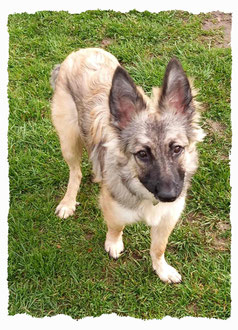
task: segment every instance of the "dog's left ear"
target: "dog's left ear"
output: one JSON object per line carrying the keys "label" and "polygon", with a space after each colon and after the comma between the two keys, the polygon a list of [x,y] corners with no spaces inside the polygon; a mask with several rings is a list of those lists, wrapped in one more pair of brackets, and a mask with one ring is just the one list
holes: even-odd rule
{"label": "dog's left ear", "polygon": [[176,113],[183,113],[188,115],[191,114],[194,110],[192,99],[192,94],[190,85],[187,77],[180,63],[176,58],[172,58],[168,64],[166,70],[164,77],[163,83],[162,90],[159,102],[159,108],[163,111],[164,109],[168,110],[169,109],[173,110]]}
{"label": "dog's left ear", "polygon": [[112,86],[110,91],[109,100],[109,104],[111,115],[111,120],[114,126],[120,130],[124,129],[130,122],[135,114],[146,107],[145,103],[142,96],[137,89],[135,84],[130,76],[125,69],[120,66],[118,66],[114,74],[112,81]]}

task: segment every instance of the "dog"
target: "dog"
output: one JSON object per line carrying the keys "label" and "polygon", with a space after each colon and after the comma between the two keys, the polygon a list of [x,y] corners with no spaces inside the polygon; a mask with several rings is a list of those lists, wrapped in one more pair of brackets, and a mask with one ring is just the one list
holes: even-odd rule
{"label": "dog", "polygon": [[99,48],[85,48],[72,53],[61,64],[56,66],[51,75],[51,84],[54,90],[51,107],[53,124],[58,134],[63,156],[69,167],[69,180],[66,193],[56,209],[56,214],[61,218],[67,218],[73,214],[77,205],[76,198],[82,177],[80,163],[83,147],[87,150],[93,169],[95,182],[100,182],[100,205],[108,229],[105,242],[105,250],[116,260],[124,250],[122,237],[124,226],[141,220],[151,227],[151,243],[150,252],[153,268],[161,280],[168,283],[181,283],[181,275],[166,262],[164,255],[169,236],[179,219],[185,205],[185,198],[189,183],[198,166],[198,156],[195,145],[203,139],[204,133],[199,124],[200,106],[195,100],[192,85],[177,58],[172,58],[166,68],[161,88],[153,88],[151,97],[146,96],[141,87],[137,87],[128,73],[113,55]]}

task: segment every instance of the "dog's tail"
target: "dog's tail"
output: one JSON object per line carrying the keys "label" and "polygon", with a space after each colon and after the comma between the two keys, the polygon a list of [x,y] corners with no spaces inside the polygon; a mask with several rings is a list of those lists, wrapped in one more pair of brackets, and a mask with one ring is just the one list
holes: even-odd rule
{"label": "dog's tail", "polygon": [[60,64],[56,64],[51,73],[50,82],[51,85],[54,91],[55,88],[56,82],[60,68]]}

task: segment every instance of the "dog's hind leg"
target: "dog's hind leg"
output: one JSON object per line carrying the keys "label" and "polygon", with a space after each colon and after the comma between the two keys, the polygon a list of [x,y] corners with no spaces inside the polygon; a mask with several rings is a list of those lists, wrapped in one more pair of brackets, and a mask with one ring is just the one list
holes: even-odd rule
{"label": "dog's hind leg", "polygon": [[57,207],[55,213],[61,218],[66,218],[72,215],[76,208],[76,198],[82,176],[80,165],[81,156],[83,147],[79,132],[77,109],[71,95],[62,89],[58,89],[55,93],[52,104],[52,120],[59,136],[63,156],[69,167],[70,172],[69,175],[69,179],[66,194]]}

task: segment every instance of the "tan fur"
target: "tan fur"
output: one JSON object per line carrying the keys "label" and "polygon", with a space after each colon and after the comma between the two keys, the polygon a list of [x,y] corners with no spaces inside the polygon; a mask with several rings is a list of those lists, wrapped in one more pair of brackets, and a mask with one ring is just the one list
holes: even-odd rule
{"label": "tan fur", "polygon": [[[131,189],[141,196],[139,200],[119,182],[115,169],[117,165],[126,163],[127,159],[121,149],[117,134],[110,124],[110,113],[108,101],[114,70],[120,65],[114,56],[100,49],[89,48],[80,50],[69,55],[61,65],[58,75],[54,77],[55,90],[52,102],[52,120],[60,139],[62,154],[70,169],[70,176],[66,194],[56,209],[57,216],[64,218],[72,215],[76,207],[76,198],[82,176],[80,168],[80,162],[83,146],[87,149],[92,164],[96,182],[101,182],[100,203],[108,229],[105,245],[105,249],[113,258],[118,258],[123,249],[122,234],[124,225],[143,220],[151,227],[151,253],[153,267],[163,282],[181,282],[181,277],[176,270],[167,264],[164,258],[164,254],[169,236],[180,216],[185,204],[186,188],[178,199],[172,203],[159,203],[154,197],[136,178],[138,174],[135,162],[129,161],[123,175],[132,177]],[[195,115],[193,124],[194,128],[193,141],[185,141],[187,152],[184,161],[193,173],[196,169],[197,163],[196,159],[195,144],[202,139],[203,133],[198,124],[199,115]],[[151,99],[146,96],[141,88],[137,88],[146,103],[146,110],[140,113],[142,123],[146,116],[161,116],[156,111],[160,89],[153,89],[153,94]],[[127,200],[128,206],[124,206],[115,200],[111,194],[112,186],[117,192],[117,199]],[[141,144],[150,142],[141,130]]]}

